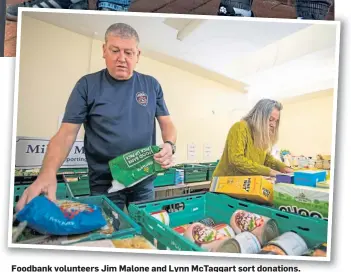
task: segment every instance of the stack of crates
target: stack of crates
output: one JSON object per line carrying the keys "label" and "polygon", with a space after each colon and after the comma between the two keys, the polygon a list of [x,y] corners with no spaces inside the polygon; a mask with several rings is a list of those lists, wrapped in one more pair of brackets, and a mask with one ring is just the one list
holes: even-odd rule
{"label": "stack of crates", "polygon": [[176,174],[176,170],[175,168],[171,168],[166,171],[158,174],[155,180],[154,181],[154,187],[171,186],[175,184]]}
{"label": "stack of crates", "polygon": [[58,172],[58,173],[63,174],[65,179],[69,184],[71,189],[74,196],[86,196],[90,195],[90,187],[88,173],[88,169],[86,168],[60,168]]}
{"label": "stack of crates", "polygon": [[207,181],[212,181],[213,173],[215,170],[218,163],[218,161],[216,162],[211,162],[205,163],[201,163],[201,165],[203,165],[207,167]]}
{"label": "stack of crates", "polygon": [[184,182],[187,183],[197,182],[206,181],[207,179],[207,166],[200,164],[182,164],[177,166],[178,169],[182,169],[184,172]]}

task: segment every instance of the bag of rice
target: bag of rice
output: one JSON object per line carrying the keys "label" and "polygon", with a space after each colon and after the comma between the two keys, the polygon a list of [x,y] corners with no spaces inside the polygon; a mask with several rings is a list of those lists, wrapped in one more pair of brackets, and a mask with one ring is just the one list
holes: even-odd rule
{"label": "bag of rice", "polygon": [[99,206],[85,204],[78,202],[67,200],[61,200],[54,202],[50,201],[46,196],[38,196],[29,202],[22,210],[17,213],[17,220],[21,222],[25,221],[27,222],[27,226],[42,234],[57,235],[70,235],[81,234],[97,230],[108,225]]}
{"label": "bag of rice", "polygon": [[117,157],[109,162],[110,171],[114,180],[112,182],[112,187],[108,191],[108,193],[116,192],[125,188],[130,187],[144,180],[149,177],[165,171],[154,159],[155,154],[161,151],[161,148],[158,146],[150,146],[144,148],[138,149]]}

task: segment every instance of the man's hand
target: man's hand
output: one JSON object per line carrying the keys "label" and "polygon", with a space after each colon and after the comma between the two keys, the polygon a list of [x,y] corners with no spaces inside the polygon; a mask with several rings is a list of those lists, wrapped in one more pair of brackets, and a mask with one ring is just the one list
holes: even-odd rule
{"label": "man's hand", "polygon": [[173,154],[172,147],[169,143],[165,143],[161,148],[163,149],[158,153],[154,155],[154,160],[162,166],[162,168],[167,169],[171,167],[172,167],[173,162],[172,157]]}
{"label": "man's hand", "polygon": [[42,174],[44,175],[39,175],[37,179],[26,189],[18,202],[16,206],[16,210],[17,212],[23,209],[25,205],[29,203],[32,199],[40,195],[41,194],[45,194],[51,201],[55,201],[56,199],[57,183],[56,175],[48,175]]}

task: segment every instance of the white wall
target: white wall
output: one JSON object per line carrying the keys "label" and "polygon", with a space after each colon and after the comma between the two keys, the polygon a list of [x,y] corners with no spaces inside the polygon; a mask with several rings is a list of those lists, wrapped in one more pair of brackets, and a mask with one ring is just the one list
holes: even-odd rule
{"label": "white wall", "polygon": [[321,92],[319,96],[313,98],[303,97],[294,101],[284,103],[284,108],[282,114],[280,133],[279,148],[288,149],[296,155],[316,156],[317,154],[330,155],[331,151],[333,123],[332,122],[333,102],[334,98],[332,90],[329,92]]}
{"label": "white wall", "polygon": [[42,22],[23,15],[21,36],[20,65],[17,131],[17,136],[46,137],[44,138],[52,137],[57,130],[59,115],[63,113],[66,102],[69,95],[77,80],[89,71],[89,60],[91,45],[91,39]]}

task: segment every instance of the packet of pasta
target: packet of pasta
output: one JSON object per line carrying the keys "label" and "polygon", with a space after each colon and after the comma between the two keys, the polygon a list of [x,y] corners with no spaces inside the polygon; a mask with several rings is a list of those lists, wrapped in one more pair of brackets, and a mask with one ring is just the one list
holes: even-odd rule
{"label": "packet of pasta", "polygon": [[17,213],[17,220],[21,222],[27,221],[27,226],[42,234],[49,235],[73,235],[82,234],[97,230],[107,225],[107,223],[103,215],[101,208],[95,205],[85,204],[79,202],[68,200],[59,200],[55,202],[50,201],[46,196],[38,196],[29,202],[22,210]]}

